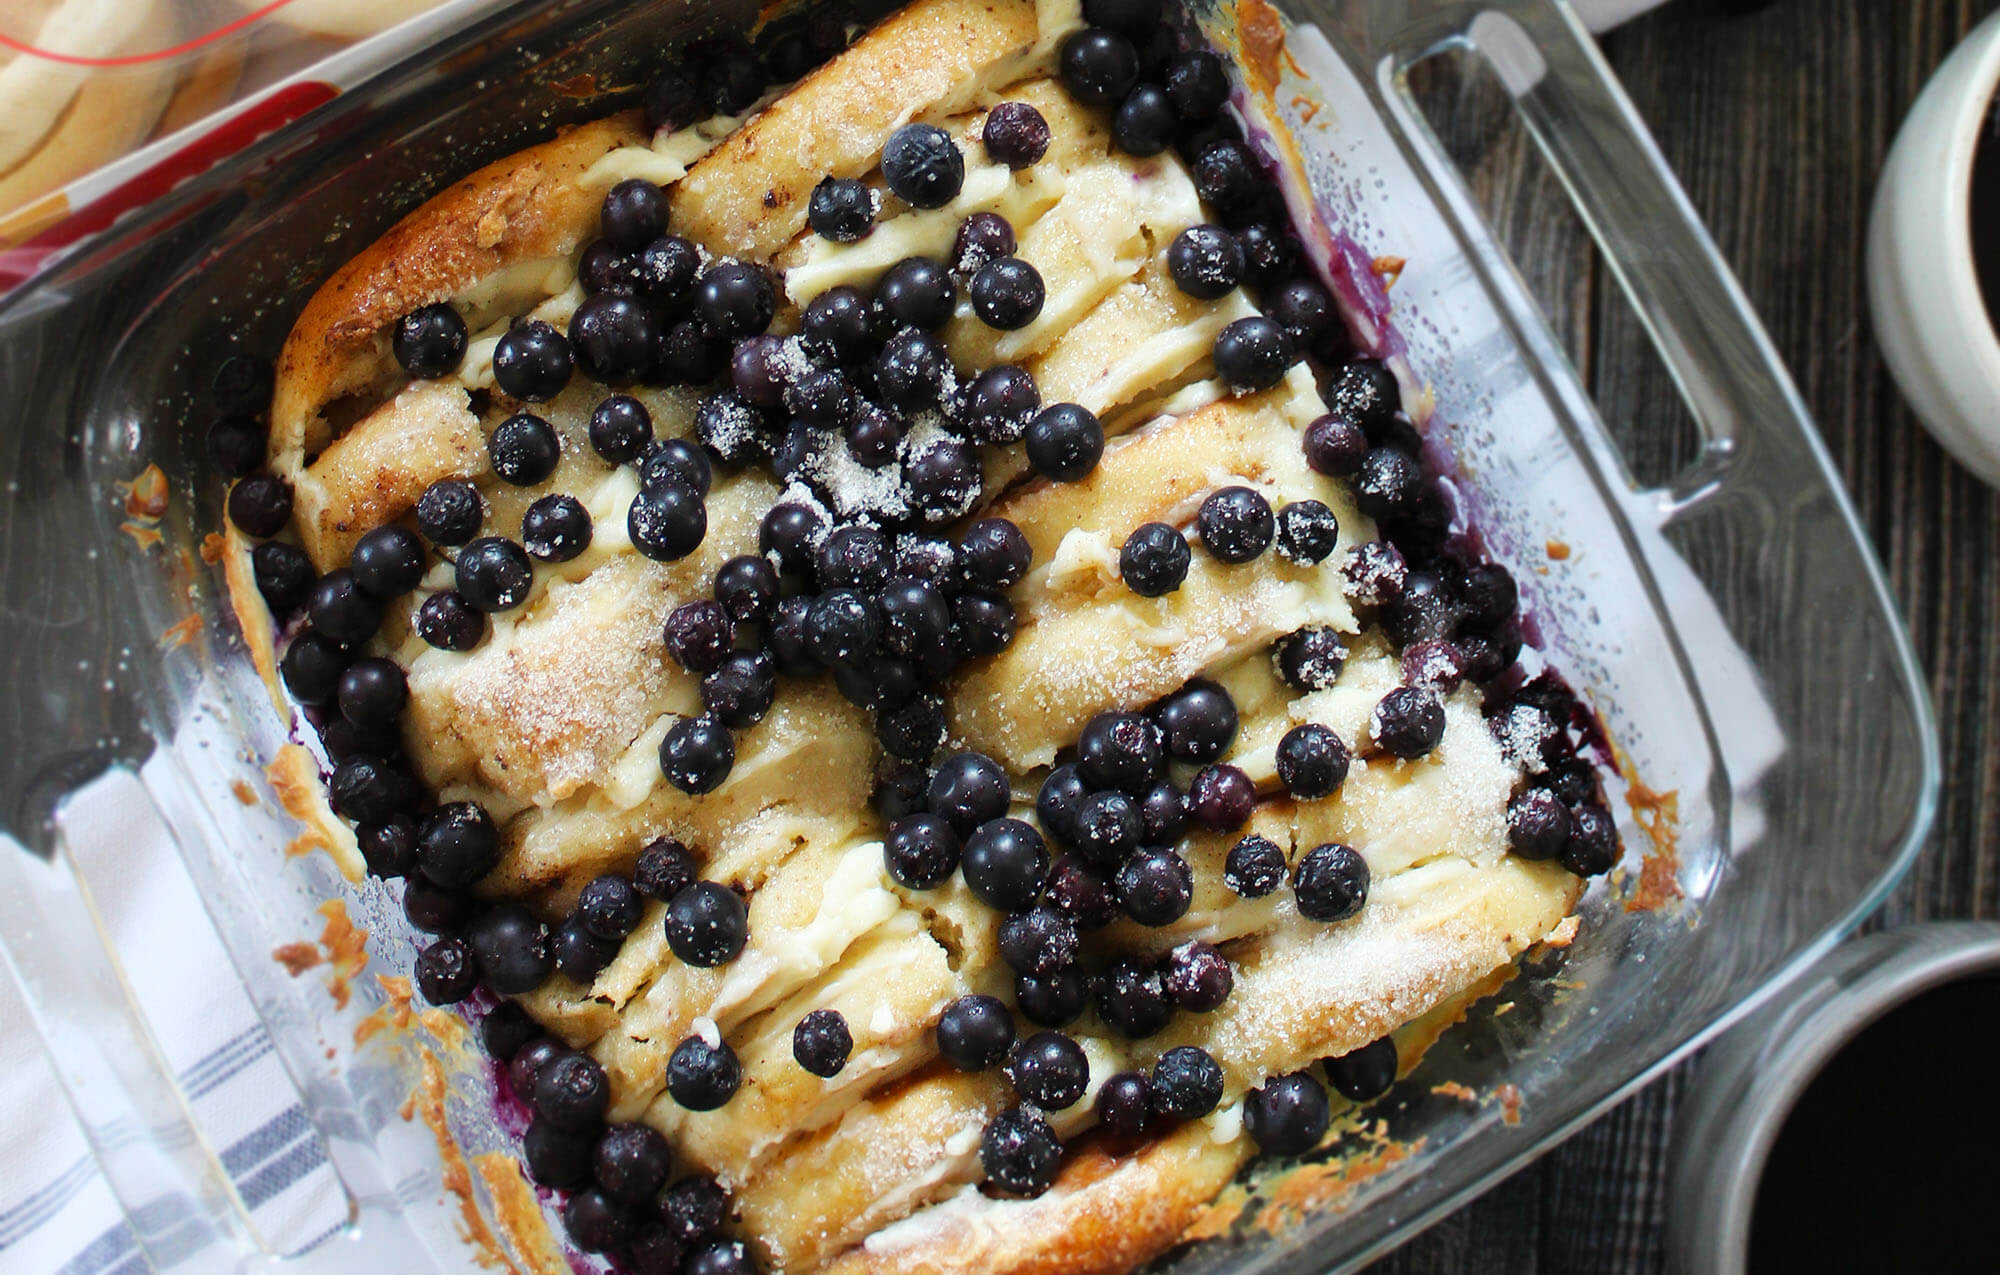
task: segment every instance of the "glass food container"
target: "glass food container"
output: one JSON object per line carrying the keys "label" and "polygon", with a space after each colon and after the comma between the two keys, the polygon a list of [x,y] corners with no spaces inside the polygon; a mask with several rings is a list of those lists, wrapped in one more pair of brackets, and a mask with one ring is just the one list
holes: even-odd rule
{"label": "glass food container", "polygon": [[[1939,764],[1926,696],[1877,566],[1802,404],[1735,284],[1582,27],[1560,0],[1281,0],[1282,30],[1262,0],[1202,15],[1226,47],[1262,60],[1331,236],[1329,271],[1378,345],[1436,388],[1432,440],[1456,456],[1456,487],[1493,554],[1513,569],[1546,652],[1598,709],[1631,777],[1623,875],[1592,886],[1577,943],[1451,1031],[1386,1103],[1394,1148],[1322,1206],[1260,1212],[1167,1259],[1180,1270],[1306,1271],[1361,1264],[1554,1144],[1741,1014],[1872,910],[1912,858],[1931,821]],[[321,901],[341,897],[380,971],[407,971],[414,951],[391,886],[345,883],[325,855],[285,856],[296,828],[271,797],[261,766],[289,731],[250,665],[201,539],[221,522],[219,486],[204,479],[193,406],[203,373],[232,347],[272,353],[316,283],[405,212],[474,166],[629,101],[667,49],[713,25],[748,23],[755,5],[562,1],[518,6],[449,36],[94,237],[0,303],[0,841],[0,935],[73,1103],[146,1256],[159,1268],[473,1270],[456,1201],[438,1191],[439,1142],[399,1113],[412,1088],[406,1050],[352,1042],[381,991],[358,977],[344,1009],[317,979],[293,979],[270,954],[322,930]],[[348,1234],[302,1258],[279,1259],[303,1238],[257,1234],[157,1055],[91,905],[92,879],[65,838],[65,800],[107,767],[133,768],[172,832],[216,930],[259,1009],[352,1204]],[[1639,484],[1407,90],[1409,68],[1447,51],[1488,64],[1560,177],[1678,382],[1704,439],[1693,464],[1661,486]],[[451,1130],[468,1155],[506,1145],[477,1051],[442,1051]],[[125,489],[151,465],[166,476],[164,511],[133,535]],[[1378,258],[1403,259],[1391,291]]]}

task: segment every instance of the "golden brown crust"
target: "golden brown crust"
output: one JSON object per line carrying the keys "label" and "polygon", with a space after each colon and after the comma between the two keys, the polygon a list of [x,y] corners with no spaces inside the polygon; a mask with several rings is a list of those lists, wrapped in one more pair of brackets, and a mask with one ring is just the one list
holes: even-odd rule
{"label": "golden brown crust", "polygon": [[326,446],[332,434],[321,410],[341,396],[385,387],[396,371],[387,343],[388,326],[413,309],[454,297],[503,268],[536,259],[563,257],[574,251],[595,227],[601,194],[583,189],[575,180],[594,162],[615,147],[644,141],[646,134],[638,112],[630,111],[572,129],[555,139],[490,164],[420,206],[341,268],[315,293],[289,335],[278,362],[278,389],[272,412],[274,454],[297,450],[311,456]]}

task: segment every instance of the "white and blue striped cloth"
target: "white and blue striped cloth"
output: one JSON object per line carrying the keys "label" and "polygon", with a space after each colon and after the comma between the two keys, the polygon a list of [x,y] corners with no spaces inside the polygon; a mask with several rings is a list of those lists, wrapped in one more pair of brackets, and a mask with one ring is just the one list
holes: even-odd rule
{"label": "white and blue striped cloth", "polygon": [[[88,869],[91,845],[115,847],[117,871],[91,873],[105,926],[117,939],[127,974],[142,1005],[175,1007],[176,1013],[152,1015],[154,1035],[241,1197],[269,1242],[287,1252],[301,1252],[334,1236],[346,1221],[346,1203],[324,1153],[223,948],[206,925],[186,922],[204,913],[191,881],[131,776],[113,774],[91,786],[91,800],[73,802],[65,822]],[[69,1108],[14,981],[0,968],[0,1275],[142,1275],[148,1268]]]}

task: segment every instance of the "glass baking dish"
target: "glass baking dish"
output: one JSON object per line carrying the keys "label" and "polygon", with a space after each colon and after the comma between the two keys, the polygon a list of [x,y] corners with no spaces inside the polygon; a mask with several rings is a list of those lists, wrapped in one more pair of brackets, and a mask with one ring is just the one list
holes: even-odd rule
{"label": "glass baking dish", "polygon": [[[1545,650],[1599,711],[1627,772],[1626,869],[1586,897],[1582,936],[1448,1034],[1386,1104],[1389,1127],[1367,1166],[1317,1194],[1253,1178],[1246,1196],[1304,1205],[1256,1209],[1165,1260],[1177,1270],[1312,1270],[1358,1266],[1554,1144],[1747,1009],[1871,911],[1913,857],[1931,821],[1939,762],[1923,686],[1872,555],[1801,403],[1739,291],[1583,29],[1561,0],[1241,0],[1202,21],[1266,75],[1328,232],[1320,246],[1362,336],[1435,388],[1431,440],[1457,458],[1454,485],[1493,554],[1514,569]],[[438,1191],[439,1143],[399,1111],[412,1091],[409,1050],[352,1042],[383,993],[359,977],[343,1009],[316,979],[293,979],[270,954],[322,930],[322,900],[342,897],[380,972],[407,971],[414,949],[390,888],[345,882],[326,856],[282,853],[298,829],[272,799],[260,766],[288,733],[248,660],[201,539],[220,522],[219,489],[203,479],[193,407],[201,375],[232,347],[272,352],[318,281],[422,199],[477,165],[629,100],[662,50],[712,25],[749,21],[755,5],[564,1],[517,6],[447,38],[99,235],[0,302],[0,647],[0,936],[71,1099],[145,1254],[157,1268],[473,1270],[457,1201]],[[91,905],[91,876],[65,838],[65,802],[109,767],[133,769],[174,835],[213,924],[259,1008],[352,1204],[344,1238],[292,1259],[299,1238],[258,1234],[165,1070]],[[1511,95],[1675,376],[1704,438],[1694,463],[1661,487],[1634,481],[1577,378],[1408,93],[1408,69],[1446,51],[1483,59]],[[442,1048],[451,1133],[468,1154],[503,1146],[486,1063]],[[128,485],[155,464],[166,477],[165,513],[132,523]]]}

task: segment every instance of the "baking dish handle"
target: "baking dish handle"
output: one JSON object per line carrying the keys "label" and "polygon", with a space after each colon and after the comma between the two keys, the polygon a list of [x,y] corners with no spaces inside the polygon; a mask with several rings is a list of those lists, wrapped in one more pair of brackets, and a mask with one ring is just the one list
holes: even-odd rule
{"label": "baking dish handle", "polygon": [[[1423,51],[1387,61],[1379,70],[1391,81],[1378,86],[1405,132],[1428,130],[1400,82],[1409,67],[1446,47],[1468,47],[1490,64],[1613,273],[1690,409],[1703,441],[1697,457],[1657,493],[1663,522],[1701,500],[1750,445],[1779,446],[1815,438],[1804,408],[1733,276],[1583,23],[1563,0],[1482,0],[1477,4],[1389,0],[1406,35],[1394,47]],[[1432,143],[1409,148],[1435,188],[1456,186],[1458,176],[1440,147]],[[1455,210],[1459,201],[1446,196],[1440,206]]]}

